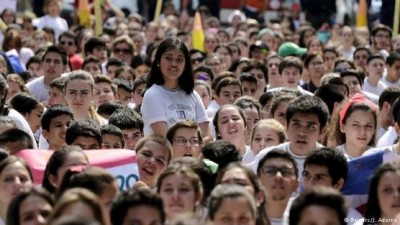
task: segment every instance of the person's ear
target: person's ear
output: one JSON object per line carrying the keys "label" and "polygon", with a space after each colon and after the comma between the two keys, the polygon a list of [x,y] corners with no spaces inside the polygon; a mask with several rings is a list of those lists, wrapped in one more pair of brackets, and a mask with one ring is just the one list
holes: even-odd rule
{"label": "person's ear", "polygon": [[256,193],[255,198],[257,205],[258,206],[260,206],[263,202],[267,201],[265,200],[266,198],[265,193],[262,191],[260,191]]}
{"label": "person's ear", "polygon": [[46,130],[43,130],[42,128],[42,134],[45,139],[48,140],[49,134],[50,133]]}
{"label": "person's ear", "polygon": [[52,186],[57,187],[58,185],[58,178],[55,176],[50,174],[48,178],[49,181]]}
{"label": "person's ear", "polygon": [[385,101],[384,102],[382,107],[382,111],[385,110],[386,112],[390,112],[391,110],[391,106],[389,102]]}
{"label": "person's ear", "polygon": [[340,189],[344,186],[344,182],[345,183],[343,178],[340,178],[337,182],[337,183],[333,185],[334,188],[338,190],[342,190]]}

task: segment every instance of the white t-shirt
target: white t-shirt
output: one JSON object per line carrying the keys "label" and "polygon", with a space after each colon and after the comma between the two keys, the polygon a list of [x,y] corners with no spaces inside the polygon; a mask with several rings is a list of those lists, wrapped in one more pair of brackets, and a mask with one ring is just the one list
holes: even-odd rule
{"label": "white t-shirt", "polygon": [[369,82],[367,78],[366,78],[362,87],[362,90],[368,92],[372,93],[376,95],[380,96],[380,95],[387,87],[388,86],[381,81],[379,81],[377,86],[372,86]]}
{"label": "white t-shirt", "polygon": [[[289,146],[290,142],[286,142],[279,145],[266,148],[260,151],[259,152],[255,157],[252,163],[246,165],[250,168],[256,173],[257,173],[257,169],[260,161],[267,153],[274,149],[278,148],[288,152],[296,162],[297,163],[299,180],[302,184],[302,174],[305,160],[306,156],[300,156],[293,153]],[[322,144],[316,143],[316,150],[324,146]],[[299,187],[301,186],[300,184]]]}
{"label": "white t-shirt", "polygon": [[288,201],[288,202],[285,209],[282,217],[280,218],[268,218],[271,224],[272,225],[288,225],[289,223],[289,219],[290,209],[293,202],[296,198],[297,197],[291,197]]}
{"label": "white t-shirt", "polygon": [[29,124],[21,114],[17,111],[13,109],[9,108],[9,113],[6,115],[9,117],[13,120],[14,120],[16,124],[18,129],[22,130],[28,134],[31,138],[33,143],[33,147],[36,149],[37,148],[37,144],[33,133],[29,125]]}
{"label": "white t-shirt", "polygon": [[387,131],[383,134],[381,138],[380,137],[376,146],[377,147],[383,147],[391,145],[393,145],[397,137],[397,134],[394,127],[390,126]]}
{"label": "white t-shirt", "polygon": [[26,85],[31,95],[33,95],[38,101],[43,102],[48,102],[49,96],[49,87],[44,84],[44,78],[45,77],[41,76],[27,83]]}
{"label": "white t-shirt", "polygon": [[191,94],[188,95],[180,88],[174,91],[168,90],[162,86],[154,84],[145,93],[141,108],[144,124],[144,135],[149,135],[153,133],[150,125],[159,122],[166,122],[169,129],[170,127],[180,120],[192,120],[198,123],[208,122],[208,119],[205,108],[198,93],[194,90]]}
{"label": "white t-shirt", "polygon": [[206,110],[208,118],[213,118],[218,110],[220,106],[219,105],[215,100],[212,100]]}
{"label": "white t-shirt", "polygon": [[382,81],[386,86],[391,87],[400,87],[400,80],[396,81],[398,82],[393,83],[389,81],[385,78],[387,78],[387,74],[385,77],[385,75],[379,80]]}
{"label": "white t-shirt", "polygon": [[[359,158],[357,157],[354,157],[349,155],[346,151],[344,147],[344,144],[340,145],[335,148],[344,155],[347,160],[348,161],[352,160],[356,158]],[[366,151],[367,151],[373,147],[368,146]],[[364,154],[366,152],[362,153]],[[360,156],[358,156],[361,157],[362,155]]]}
{"label": "white t-shirt", "polygon": [[359,220],[363,218],[363,217],[358,211],[353,208],[349,208],[348,211],[347,218],[349,219],[347,223],[349,225],[353,225]]}
{"label": "white t-shirt", "polygon": [[314,96],[314,94],[304,89],[300,86],[296,86],[298,87],[296,89],[292,89],[283,87],[278,87],[270,89],[267,89],[267,92],[281,92],[281,91],[286,89],[289,90],[299,91],[303,96],[305,95]]}
{"label": "white t-shirt", "polygon": [[242,163],[246,164],[251,163],[254,159],[255,155],[254,157],[254,154],[251,149],[250,146],[246,146],[246,150],[242,158]]}
{"label": "white t-shirt", "polygon": [[59,35],[65,31],[69,30],[68,29],[68,24],[65,19],[64,19],[60,17],[53,17],[49,15],[45,15],[45,16],[38,18],[34,19],[32,22],[33,26],[34,26],[38,29],[42,29],[45,27],[49,27],[53,29],[54,29],[55,35],[55,39],[58,40]]}

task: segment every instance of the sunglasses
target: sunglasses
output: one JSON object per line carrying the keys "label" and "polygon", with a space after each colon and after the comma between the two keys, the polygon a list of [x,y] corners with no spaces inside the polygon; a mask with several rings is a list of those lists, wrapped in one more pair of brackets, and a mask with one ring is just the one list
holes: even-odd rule
{"label": "sunglasses", "polygon": [[72,42],[61,41],[60,44],[62,45],[66,45],[66,44],[70,46],[73,46],[75,44]]}
{"label": "sunglasses", "polygon": [[131,50],[126,48],[116,48],[115,50],[114,48],[114,53],[118,53],[123,52],[121,53],[127,54],[131,53]]}
{"label": "sunglasses", "polygon": [[196,58],[192,58],[191,60],[193,64],[197,62],[201,63],[202,61],[203,63],[204,58],[200,57]]}

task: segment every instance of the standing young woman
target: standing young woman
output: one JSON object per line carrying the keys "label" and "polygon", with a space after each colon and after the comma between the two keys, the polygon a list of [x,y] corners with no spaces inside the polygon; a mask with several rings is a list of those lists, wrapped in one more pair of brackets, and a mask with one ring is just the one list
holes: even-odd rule
{"label": "standing young woman", "polygon": [[97,122],[101,126],[107,124],[107,120],[100,116],[96,111],[93,104],[92,105],[95,84],[93,78],[90,73],[82,70],[78,70],[70,73],[65,77],[64,90],[64,94],[67,105],[71,110],[74,116],[74,119],[84,119],[88,118],[92,119]]}
{"label": "standing young woman", "polygon": [[170,127],[180,120],[185,119],[193,120],[199,124],[204,136],[208,136],[209,132],[207,115],[201,99],[197,92],[194,91],[194,77],[192,71],[191,60],[189,52],[185,44],[178,39],[168,38],[161,42],[156,52],[155,59],[148,77],[147,86],[148,90],[145,93],[142,104],[141,110],[144,122],[144,135],[148,135],[154,133],[165,136]]}
{"label": "standing young woman", "polygon": [[0,165],[0,224],[5,224],[4,221],[6,221],[6,216],[8,212],[8,207],[10,203],[17,194],[25,190],[29,190],[32,186],[32,174],[27,164],[21,159],[15,156],[9,156],[1,162]]}

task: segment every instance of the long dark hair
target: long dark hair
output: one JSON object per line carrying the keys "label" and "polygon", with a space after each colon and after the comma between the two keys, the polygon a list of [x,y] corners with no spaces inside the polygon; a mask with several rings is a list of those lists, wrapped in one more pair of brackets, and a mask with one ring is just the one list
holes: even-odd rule
{"label": "long dark hair", "polygon": [[368,196],[368,200],[366,208],[365,218],[364,225],[370,224],[372,223],[367,221],[375,221],[375,222],[379,221],[379,218],[382,218],[382,212],[378,197],[378,186],[382,177],[383,177],[386,172],[399,172],[400,170],[400,162],[396,161],[393,162],[384,164],[379,166],[374,172],[371,178],[370,183]]}
{"label": "long dark hair", "polygon": [[158,47],[156,53],[154,61],[151,67],[151,70],[148,76],[147,81],[147,88],[150,88],[153,84],[162,85],[166,81],[164,81],[160,67],[161,56],[167,51],[174,49],[178,49],[183,53],[185,60],[185,66],[182,74],[178,80],[178,86],[185,91],[188,95],[192,93],[194,88],[194,76],[193,76],[191,60],[189,51],[185,43],[180,40],[176,38],[167,38],[162,41]]}

